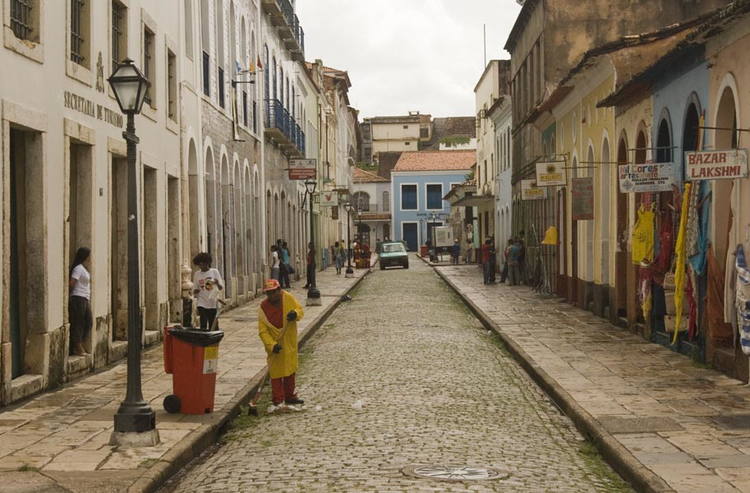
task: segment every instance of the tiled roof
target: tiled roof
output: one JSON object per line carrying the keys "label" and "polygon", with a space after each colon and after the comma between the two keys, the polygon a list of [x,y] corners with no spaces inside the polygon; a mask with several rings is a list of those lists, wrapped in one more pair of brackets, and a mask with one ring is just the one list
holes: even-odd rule
{"label": "tiled roof", "polygon": [[362,169],[358,167],[354,169],[353,178],[354,183],[377,183],[375,182],[386,183],[390,181],[376,174]]}
{"label": "tiled roof", "polygon": [[470,170],[476,161],[476,153],[473,151],[435,151],[403,152],[393,171],[433,171]]}

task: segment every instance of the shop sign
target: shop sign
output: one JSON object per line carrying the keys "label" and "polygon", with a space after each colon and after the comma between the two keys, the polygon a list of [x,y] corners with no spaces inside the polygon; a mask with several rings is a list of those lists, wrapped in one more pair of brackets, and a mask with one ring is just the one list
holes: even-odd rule
{"label": "shop sign", "polygon": [[594,188],[593,177],[572,178],[572,218],[574,221],[581,220],[594,220]]}
{"label": "shop sign", "polygon": [[541,188],[536,186],[535,180],[521,180],[521,190],[522,200],[541,200],[547,198],[547,188]]}
{"label": "shop sign", "polygon": [[303,180],[314,179],[316,178],[317,164],[317,159],[293,159],[289,161],[289,166],[288,171],[290,180]]}
{"label": "shop sign", "polygon": [[638,192],[650,192],[671,191],[675,184],[674,163],[645,163],[641,164],[619,165],[619,184],[621,193]]}
{"label": "shop sign", "polygon": [[334,207],[338,206],[338,192],[334,191],[324,191],[320,193],[320,207]]}
{"label": "shop sign", "polygon": [[536,185],[539,187],[554,186],[565,186],[566,182],[565,161],[552,161],[550,162],[542,162],[536,163]]}
{"label": "shop sign", "polygon": [[703,180],[726,179],[746,178],[748,175],[748,160],[747,151],[743,149],[732,149],[734,150],[693,151],[685,152],[686,174],[686,180],[690,181]]}

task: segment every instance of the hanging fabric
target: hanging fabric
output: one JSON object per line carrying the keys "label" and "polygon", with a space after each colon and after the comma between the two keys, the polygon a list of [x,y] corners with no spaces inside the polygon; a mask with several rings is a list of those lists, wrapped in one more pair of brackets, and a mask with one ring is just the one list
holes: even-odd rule
{"label": "hanging fabric", "polygon": [[659,231],[659,248],[653,265],[654,271],[663,274],[667,273],[670,270],[674,248],[674,236],[673,231],[674,227],[671,212],[662,214]]}
{"label": "hanging fabric", "polygon": [[686,183],[684,191],[681,210],[679,226],[675,248],[676,254],[675,279],[675,328],[672,340],[672,344],[677,343],[678,334],[681,327],[683,307],[686,276],[686,271],[685,267],[686,259],[686,241],[689,205],[691,199],[692,183]]}
{"label": "hanging fabric", "polygon": [[689,261],[696,275],[701,276],[705,274],[707,263],[707,253],[709,242],[709,223],[711,204],[711,192],[706,181],[700,181],[697,194],[698,199],[695,208],[691,208],[691,214],[694,214],[697,220],[697,232]]}
{"label": "hanging fabric", "polygon": [[736,255],[736,293],[735,304],[737,311],[737,321],[739,332],[741,348],[744,354],[750,356],[750,270],[747,265],[743,245],[741,244],[737,246]]}
{"label": "hanging fabric", "polygon": [[655,229],[654,225],[655,215],[653,211],[641,205],[637,213],[638,217],[632,233],[632,263],[640,265],[647,265],[652,263],[654,258],[654,233]]}
{"label": "hanging fabric", "polygon": [[732,325],[724,322],[724,288],[723,284],[724,276],[724,272],[716,258],[713,251],[713,247],[709,246],[707,256],[708,262],[708,279],[709,279],[706,305],[707,311],[707,324],[710,329],[709,335],[716,345],[723,346],[728,346],[732,343],[734,331]]}

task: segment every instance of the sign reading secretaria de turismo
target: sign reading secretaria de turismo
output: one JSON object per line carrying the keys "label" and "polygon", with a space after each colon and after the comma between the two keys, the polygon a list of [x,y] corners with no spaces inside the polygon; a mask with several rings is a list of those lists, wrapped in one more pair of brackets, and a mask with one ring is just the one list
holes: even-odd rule
{"label": "sign reading secretaria de turismo", "polygon": [[703,180],[744,178],[748,176],[748,159],[747,150],[743,149],[733,149],[731,150],[693,151],[685,152],[686,180],[691,181]]}
{"label": "sign reading secretaria de turismo", "polygon": [[303,180],[316,179],[317,159],[291,159],[289,162],[288,174],[290,180]]}
{"label": "sign reading secretaria de turismo", "polygon": [[672,186],[676,184],[673,163],[646,163],[642,164],[628,164],[619,166],[619,179],[620,191],[623,193],[636,192],[648,192],[671,191]]}

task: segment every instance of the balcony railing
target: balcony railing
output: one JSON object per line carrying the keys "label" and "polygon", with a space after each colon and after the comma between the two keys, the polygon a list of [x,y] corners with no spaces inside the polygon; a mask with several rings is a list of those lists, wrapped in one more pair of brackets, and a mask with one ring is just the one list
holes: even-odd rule
{"label": "balcony railing", "polygon": [[265,128],[268,135],[276,141],[288,154],[298,156],[304,156],[305,152],[305,135],[301,128],[290,115],[288,111],[278,99],[267,99],[265,102]]}
{"label": "balcony railing", "polygon": [[263,6],[265,11],[269,14],[273,24],[279,28],[279,34],[286,43],[287,47],[297,61],[304,61],[304,32],[300,25],[299,20],[294,12],[294,8],[289,0],[263,0]]}

